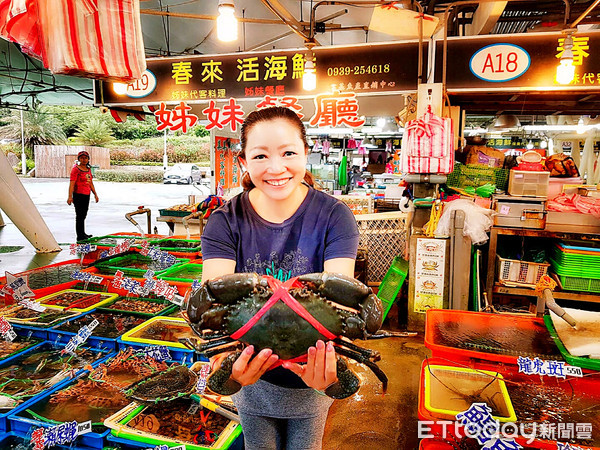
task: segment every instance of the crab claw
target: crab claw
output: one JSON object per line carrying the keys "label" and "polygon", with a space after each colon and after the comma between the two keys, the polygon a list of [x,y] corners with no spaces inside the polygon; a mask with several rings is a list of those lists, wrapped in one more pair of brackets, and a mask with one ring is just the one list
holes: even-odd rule
{"label": "crab claw", "polygon": [[218,394],[227,396],[232,395],[239,391],[241,389],[241,385],[231,378],[233,364],[242,353],[238,351],[227,356],[222,362],[219,368],[208,377],[207,384],[209,389]]}
{"label": "crab claw", "polygon": [[262,284],[261,278],[255,273],[236,273],[225,275],[205,282],[197,291],[191,294],[187,304],[186,309],[190,322],[195,323],[200,323],[202,319],[202,315],[214,306],[215,303],[225,305],[233,304],[250,294],[258,285]]}
{"label": "crab claw", "polygon": [[187,303],[187,314],[190,321],[195,324],[201,321],[202,314],[210,309],[214,301],[214,300],[205,282],[200,289],[191,294]]}
{"label": "crab claw", "polygon": [[330,397],[336,399],[343,399],[352,395],[358,391],[360,384],[358,377],[349,369],[346,362],[342,359],[338,357],[336,370],[337,372],[338,382],[333,384],[323,392]]}

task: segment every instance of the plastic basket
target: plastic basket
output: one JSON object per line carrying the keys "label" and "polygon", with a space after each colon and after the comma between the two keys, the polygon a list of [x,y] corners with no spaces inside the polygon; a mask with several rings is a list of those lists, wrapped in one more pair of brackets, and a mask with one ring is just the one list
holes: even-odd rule
{"label": "plastic basket", "polygon": [[552,338],[549,334],[542,319],[530,316],[435,309],[429,309],[426,314],[425,335],[424,343],[426,347],[430,349],[433,357],[446,358],[450,361],[486,360],[517,365],[518,357],[536,357],[547,360],[560,360],[562,357]]}
{"label": "plastic basket", "polygon": [[469,186],[478,187],[488,183],[493,184],[499,189],[506,190],[508,185],[509,171],[506,169],[489,167],[470,164],[456,164],[453,171],[448,175],[446,185],[453,187],[463,188]]}
{"label": "plastic basket", "polygon": [[34,317],[26,318],[18,318],[11,314],[4,315],[5,317],[11,324],[19,324],[32,327],[48,328],[56,325],[77,316],[82,313],[75,311],[64,311],[63,308],[47,306],[45,312],[38,312]]}
{"label": "plastic basket", "polygon": [[[128,331],[121,336],[121,341],[126,345],[130,343],[140,343],[152,345],[159,345],[191,351],[184,345],[180,343],[178,339],[187,337],[200,340],[198,336],[192,331],[188,324],[183,318],[169,317],[154,317],[134,328]],[[153,335],[158,336],[155,338],[144,338],[143,335]],[[160,339],[161,334],[168,336],[168,340]],[[171,332],[167,331],[171,327]],[[162,333],[161,329],[166,331]]]}
{"label": "plastic basket", "polygon": [[510,195],[519,196],[548,197],[549,179],[550,173],[545,171],[523,171],[512,169],[510,172],[508,191]]}
{"label": "plastic basket", "polygon": [[240,435],[242,431],[241,426],[238,422],[230,421],[220,434],[218,439],[211,446],[205,446],[193,444],[175,439],[169,438],[156,433],[142,431],[128,425],[135,417],[143,413],[148,406],[142,405],[134,402],[129,405],[105,420],[105,425],[111,429],[111,434],[116,437],[123,438],[145,443],[146,447],[164,444],[174,446],[184,444],[186,449],[201,450],[222,450],[229,449]]}
{"label": "plastic basket", "polygon": [[[73,379],[67,378],[50,387],[41,391],[13,409],[7,412],[0,413],[0,433],[8,429],[15,430],[13,423],[12,416],[17,413],[26,409],[31,405],[37,402],[40,398],[55,392],[70,383]],[[64,345],[55,345],[46,341],[33,348],[28,349],[28,351],[18,355],[18,358],[31,355],[41,351],[45,351],[56,347],[60,349]],[[90,349],[96,353],[103,353],[103,355],[90,364],[94,368],[109,358],[112,353],[96,349]],[[75,372],[74,377],[77,378],[88,372],[83,367]],[[10,361],[3,361],[0,365],[0,367],[6,367],[15,363],[18,361],[12,360]],[[27,433],[31,425],[21,425],[18,430],[23,433]]]}
{"label": "plastic basket", "polygon": [[[76,270],[80,270],[83,268],[80,263],[80,259],[73,259],[26,271],[15,274],[16,277],[23,276],[27,276],[27,281],[30,288],[37,298],[44,296],[62,289],[70,287],[75,282],[70,275]],[[6,277],[0,277],[0,287],[6,283]]]}
{"label": "plastic basket", "polygon": [[396,256],[403,254],[406,247],[406,234],[405,230],[407,214],[398,211],[385,213],[356,215],[355,217],[359,232],[359,247],[367,249],[367,282],[372,283],[378,283],[382,281]]}
{"label": "plastic basket", "polygon": [[[117,294],[105,293],[100,293],[96,291],[89,291],[81,290],[67,289],[49,295],[39,299],[39,303],[45,306],[51,306],[65,310],[71,310],[78,313],[86,312],[103,305],[109,302],[117,297]],[[59,306],[55,304],[59,297],[63,296],[70,293],[79,294],[86,294],[88,295],[71,303],[77,305],[81,305],[81,307]]]}
{"label": "plastic basket", "polygon": [[152,269],[156,275],[164,273],[169,268],[182,263],[187,262],[187,260],[179,259],[173,264],[168,266],[159,263],[146,256],[136,253],[132,253],[122,256],[118,256],[109,260],[98,263],[96,267],[100,272],[108,274],[113,274],[118,270],[122,271],[127,276],[132,276],[143,277],[148,269],[144,268],[134,268],[129,266],[133,264],[138,263],[153,265],[156,267]]}
{"label": "plastic basket", "polygon": [[[114,312],[128,314],[148,318],[167,315],[174,311],[178,307],[167,300],[155,298],[133,297],[127,297],[119,296],[103,304],[101,308],[98,308],[98,312]],[[132,301],[159,304],[163,306],[161,310],[152,313],[148,312],[141,312],[123,309],[119,306],[115,305],[118,301],[128,300]]]}
{"label": "plastic basket", "polygon": [[425,377],[424,384],[425,407],[437,418],[453,420],[460,412],[466,411],[472,403],[459,394],[468,395],[472,393],[477,393],[479,398],[477,402],[494,403],[498,411],[497,415],[492,415],[493,418],[502,422],[513,422],[517,420],[505,383],[501,374],[482,370],[475,370],[470,368],[428,364],[423,366],[423,372]]}
{"label": "plastic basket", "polygon": [[[156,278],[171,281],[176,281],[186,283],[191,283],[195,280],[200,280],[202,276],[202,264],[195,264],[190,263],[186,264],[176,266],[168,269]],[[191,275],[187,275],[188,272]]]}
{"label": "plastic basket", "polygon": [[569,276],[561,275],[557,272],[561,285],[564,290],[574,291],[589,292],[600,293],[600,279],[585,278]]}
{"label": "plastic basket", "polygon": [[[170,238],[166,239],[149,241],[149,245],[156,245],[162,250],[171,252],[190,253],[195,253],[201,251],[201,242],[196,239],[177,239]],[[192,245],[188,246],[184,245],[187,243]],[[183,246],[177,245],[178,244],[184,244]]]}
{"label": "plastic basket", "polygon": [[181,211],[165,209],[159,209],[159,212],[160,216],[182,217],[184,217],[189,215],[194,211]]}
{"label": "plastic basket", "polygon": [[[538,436],[531,442],[530,437],[519,433],[515,440],[525,449],[536,449],[557,450],[557,441],[543,434],[541,427],[545,424],[554,428],[554,439],[559,438],[557,427],[560,422],[570,422],[565,418],[560,420],[567,415],[578,414],[578,405],[583,401],[588,405],[595,407],[600,401],[596,377],[568,377],[567,379],[547,376],[534,376],[519,372],[518,366],[507,366],[502,364],[473,361],[468,366],[474,369],[501,373],[517,416],[516,423],[537,423]],[[458,421],[447,423],[441,421],[425,408],[425,380],[423,372],[427,364],[448,364],[439,358],[431,358],[423,362],[420,383],[418,405],[418,418],[422,421],[427,421],[429,432],[436,439],[445,439],[453,443],[453,448],[482,448],[475,439],[465,440],[466,430]],[[600,447],[590,445],[590,440],[571,440],[571,447],[589,450],[598,450]],[[592,421],[598,421],[598,413],[594,412],[589,416]],[[527,392],[541,392],[540,396],[523,394],[521,389]],[[537,417],[532,418],[524,410],[537,412]],[[508,438],[513,432],[512,427],[507,427]],[[558,408],[561,412],[552,414]],[[546,407],[551,413],[545,412]]]}
{"label": "plastic basket", "polygon": [[383,319],[385,319],[395,300],[406,278],[409,267],[408,261],[399,256],[396,256],[393,261],[380,286],[377,293],[378,298],[381,300],[384,308]]}
{"label": "plastic basket", "polygon": [[497,255],[498,262],[497,267],[497,278],[499,283],[510,286],[521,286],[534,288],[542,276],[546,275],[550,264],[545,262],[541,263],[506,259]]}
{"label": "plastic basket", "polygon": [[[88,324],[93,321],[95,317],[101,314],[113,317],[118,316],[125,316],[130,317],[134,324],[130,325],[129,330],[136,324],[143,324],[146,318],[130,314],[112,312],[108,313],[103,313],[99,311],[91,311],[80,315],[58,325],[48,330],[48,340],[54,342],[67,344],[72,337],[76,336],[77,331],[69,331],[62,328],[72,324],[72,330],[79,329],[83,326]],[[117,348],[117,338],[128,330],[125,326],[120,331],[116,327],[112,336],[100,335],[98,329],[94,329],[91,336],[86,341],[89,346],[114,350]]]}
{"label": "plastic basket", "polygon": [[571,365],[594,370],[600,371],[600,359],[594,359],[587,357],[577,356],[571,355],[562,342],[554,326],[552,319],[550,315],[544,315],[544,322],[550,334],[554,339],[557,346],[565,361]]}

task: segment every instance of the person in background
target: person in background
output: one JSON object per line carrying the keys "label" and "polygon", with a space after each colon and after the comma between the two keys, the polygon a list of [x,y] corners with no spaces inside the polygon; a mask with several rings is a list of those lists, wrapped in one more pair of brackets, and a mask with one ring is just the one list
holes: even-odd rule
{"label": "person in background", "polygon": [[[359,237],[357,225],[352,212],[345,204],[329,195],[314,189],[312,176],[306,169],[308,149],[305,128],[295,112],[283,107],[272,107],[255,111],[248,115],[241,129],[241,149],[239,160],[246,170],[242,180],[244,191],[212,213],[202,235],[203,265],[202,282],[235,272],[255,272],[261,275],[271,275],[283,281],[302,274],[327,271],[340,273],[353,277]],[[304,365],[288,362],[269,370],[279,359],[271,349],[263,349],[255,355],[253,346],[248,346],[234,363],[231,377],[243,387],[233,398],[240,414],[246,449],[321,449],[326,417],[333,400],[321,392],[337,382],[336,353],[331,342],[320,341],[308,349],[308,361]],[[215,371],[227,354],[213,358],[212,364]]]}
{"label": "person in background", "polygon": [[385,173],[390,174],[394,173],[393,172],[393,157],[391,156],[389,156],[386,161],[385,169]]}
{"label": "person in background", "polygon": [[76,227],[77,241],[82,241],[93,236],[85,233],[85,221],[89,207],[90,195],[93,191],[96,203],[99,201],[93,182],[91,168],[89,161],[89,153],[86,151],[80,151],[77,156],[77,162],[71,171],[67,203],[69,205],[74,204],[76,215]]}

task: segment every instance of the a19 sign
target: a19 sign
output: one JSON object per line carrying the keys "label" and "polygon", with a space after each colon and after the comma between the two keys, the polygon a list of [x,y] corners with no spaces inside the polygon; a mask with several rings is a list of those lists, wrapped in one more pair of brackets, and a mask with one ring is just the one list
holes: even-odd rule
{"label": "a19 sign", "polygon": [[483,80],[493,82],[503,82],[515,79],[524,74],[529,68],[531,61],[530,55],[521,47],[511,44],[492,44],[477,51],[472,57],[470,61],[470,69],[475,76]]}

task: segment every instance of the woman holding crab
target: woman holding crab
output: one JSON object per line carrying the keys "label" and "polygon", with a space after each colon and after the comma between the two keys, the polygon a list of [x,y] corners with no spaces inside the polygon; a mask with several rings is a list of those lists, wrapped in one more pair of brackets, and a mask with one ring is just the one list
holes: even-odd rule
{"label": "woman holding crab", "polygon": [[[246,172],[242,180],[244,191],[212,214],[202,236],[203,266],[202,282],[235,272],[255,272],[261,275],[270,275],[282,281],[303,274],[326,271],[340,273],[353,277],[359,234],[353,214],[345,204],[314,188],[313,178],[306,169],[308,148],[304,126],[295,112],[282,106],[256,110],[248,115],[242,127],[240,161]],[[315,346],[308,349],[307,363],[303,365],[288,362],[269,371],[279,358],[269,349],[264,349],[254,356],[254,347],[248,346],[234,364],[231,377],[244,387],[233,397],[240,414],[247,449],[320,449],[328,410],[334,400],[320,393],[337,382],[336,353],[331,342],[318,341]],[[217,367],[226,355],[220,355],[212,364]]]}

